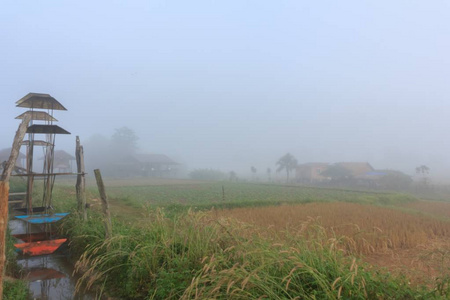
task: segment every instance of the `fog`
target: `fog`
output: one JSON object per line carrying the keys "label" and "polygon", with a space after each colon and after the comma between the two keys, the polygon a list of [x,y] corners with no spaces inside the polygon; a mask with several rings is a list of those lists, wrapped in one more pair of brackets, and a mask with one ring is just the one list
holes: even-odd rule
{"label": "fog", "polygon": [[[443,1],[254,1],[46,1],[30,2],[6,1],[0,5],[0,86],[2,101],[0,113],[0,148],[10,147],[19,122],[14,118],[24,110],[15,107],[15,102],[29,92],[49,93],[69,110],[55,113],[59,125],[71,132],[72,136],[57,136],[57,147],[73,154],[75,147],[75,136],[79,135],[84,144],[97,133],[109,139],[117,128],[128,127],[138,136],[138,151],[165,154],[189,169],[210,168],[247,174],[253,165],[262,173],[269,167],[273,169],[277,160],[289,151],[300,163],[354,161],[368,162],[376,169],[396,169],[412,175],[417,165],[427,165],[435,181],[450,179],[450,144],[447,134],[450,123],[450,38],[449,2]],[[96,150],[85,146],[85,156]]]}

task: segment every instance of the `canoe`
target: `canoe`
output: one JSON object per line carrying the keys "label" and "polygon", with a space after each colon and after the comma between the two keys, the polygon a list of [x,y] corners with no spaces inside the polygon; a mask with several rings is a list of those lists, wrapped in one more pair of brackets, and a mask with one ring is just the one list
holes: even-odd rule
{"label": "canoe", "polygon": [[26,255],[33,256],[50,254],[56,251],[63,243],[67,241],[67,239],[57,239],[55,240],[48,240],[26,243],[22,243],[14,244],[15,247],[22,251],[23,254]]}
{"label": "canoe", "polygon": [[60,220],[69,214],[70,213],[57,213],[53,214],[45,214],[39,215],[41,214],[35,215],[27,215],[15,216],[15,218],[25,221],[32,224],[39,224],[52,223],[56,222]]}

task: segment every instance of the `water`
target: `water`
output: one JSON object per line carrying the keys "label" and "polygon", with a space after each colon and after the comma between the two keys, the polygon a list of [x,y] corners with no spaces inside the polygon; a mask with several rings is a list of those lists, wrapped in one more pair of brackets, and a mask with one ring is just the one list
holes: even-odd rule
{"label": "water", "polygon": [[[18,256],[18,263],[24,270],[24,277],[28,280],[30,292],[33,299],[51,300],[60,299],[92,300],[101,298],[92,292],[84,292],[79,294],[75,294],[75,288],[79,276],[73,274],[74,269],[73,265],[69,262],[67,253],[59,250],[50,255],[27,257]],[[10,220],[9,225],[12,234],[16,234],[25,233],[27,225],[25,222],[18,220]],[[32,226],[29,232],[39,232],[42,228]]]}

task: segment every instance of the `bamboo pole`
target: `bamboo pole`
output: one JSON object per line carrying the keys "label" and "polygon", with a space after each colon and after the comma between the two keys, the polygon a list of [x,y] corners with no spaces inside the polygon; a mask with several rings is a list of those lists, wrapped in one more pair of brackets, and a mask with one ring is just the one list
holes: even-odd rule
{"label": "bamboo pole", "polygon": [[102,178],[101,173],[99,169],[95,169],[94,171],[96,180],[100,195],[102,204],[102,208],[104,216],[105,228],[106,235],[105,233],[106,240],[107,239],[111,237],[112,237],[112,226],[110,213],[109,208],[108,200],[106,194],[105,189]]}
{"label": "bamboo pole", "polygon": [[3,281],[5,268],[5,246],[6,236],[8,217],[8,209],[9,187],[9,181],[11,173],[16,163],[17,158],[19,154],[21,144],[25,135],[28,125],[31,119],[31,114],[23,118],[14,138],[11,153],[9,159],[6,164],[1,177],[0,184],[0,300],[4,299],[3,298]]}
{"label": "bamboo pole", "polygon": [[85,181],[85,174],[84,157],[84,153],[83,146],[81,146],[79,136],[76,136],[76,152],[75,154],[77,166],[77,174],[76,191],[78,206],[78,211],[82,216],[83,220],[87,220],[86,202]]}

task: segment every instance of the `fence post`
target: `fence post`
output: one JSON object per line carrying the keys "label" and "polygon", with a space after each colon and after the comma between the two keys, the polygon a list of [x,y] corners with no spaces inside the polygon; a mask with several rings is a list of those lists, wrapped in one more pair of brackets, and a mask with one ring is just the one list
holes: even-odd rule
{"label": "fence post", "polygon": [[108,200],[106,194],[105,189],[100,170],[99,169],[95,169],[94,171],[97,184],[101,199],[102,204],[102,208],[104,216],[106,234],[106,238],[108,238],[112,237],[112,229],[111,216],[110,216]]}
{"label": "fence post", "polygon": [[78,212],[82,214],[83,220],[87,220],[86,200],[85,183],[85,174],[84,157],[84,153],[83,146],[81,146],[79,136],[76,136],[76,152],[75,154],[77,166],[77,173],[76,191],[78,206]]}

